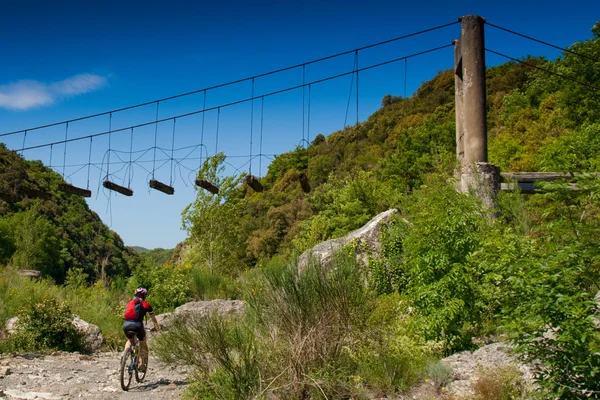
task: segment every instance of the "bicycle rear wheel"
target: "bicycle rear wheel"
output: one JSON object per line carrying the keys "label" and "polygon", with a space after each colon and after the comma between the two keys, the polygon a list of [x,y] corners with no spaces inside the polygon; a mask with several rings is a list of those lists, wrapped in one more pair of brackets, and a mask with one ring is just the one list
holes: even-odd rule
{"label": "bicycle rear wheel", "polygon": [[148,368],[148,355],[146,355],[144,362],[145,368],[143,372],[139,370],[139,367],[137,366],[136,365],[135,372],[136,381],[139,383],[143,382],[145,378]]}
{"label": "bicycle rear wheel", "polygon": [[[121,358],[120,373],[120,382],[122,390],[127,391],[130,385],[132,379],[133,373],[131,366],[134,365],[134,357],[131,349],[127,349],[123,354]],[[137,368],[136,373],[137,375]]]}

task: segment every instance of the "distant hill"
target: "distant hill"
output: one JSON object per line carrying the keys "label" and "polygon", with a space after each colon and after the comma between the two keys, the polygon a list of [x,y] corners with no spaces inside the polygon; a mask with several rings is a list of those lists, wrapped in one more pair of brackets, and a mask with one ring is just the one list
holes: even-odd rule
{"label": "distant hill", "polygon": [[132,249],[136,252],[140,254],[145,253],[151,250],[140,246],[131,246],[131,250]]}
{"label": "distant hill", "polygon": [[27,161],[15,152],[7,150],[4,144],[0,144],[0,265],[11,265],[20,269],[35,269],[59,283],[64,281],[70,269],[78,268],[88,275],[91,280],[129,275],[133,267],[140,262],[136,253],[125,246],[120,236],[105,225],[96,213],[91,210],[83,198],[59,191],[57,186],[64,181],[59,174],[44,166],[41,161]]}

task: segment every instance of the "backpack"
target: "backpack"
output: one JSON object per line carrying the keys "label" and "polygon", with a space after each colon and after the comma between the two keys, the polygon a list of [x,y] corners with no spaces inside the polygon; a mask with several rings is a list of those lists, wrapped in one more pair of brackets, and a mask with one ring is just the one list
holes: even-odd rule
{"label": "backpack", "polygon": [[138,298],[133,298],[135,299],[130,300],[127,305],[125,310],[124,317],[125,320],[129,320],[142,321],[145,314],[145,311],[143,307],[142,300]]}

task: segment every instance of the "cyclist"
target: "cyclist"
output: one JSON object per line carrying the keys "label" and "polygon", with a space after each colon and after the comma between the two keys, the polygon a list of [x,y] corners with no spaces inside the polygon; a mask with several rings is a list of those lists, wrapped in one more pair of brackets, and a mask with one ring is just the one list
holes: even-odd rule
{"label": "cyclist", "polygon": [[[134,296],[127,304],[124,315],[124,321],[123,330],[127,336],[127,331],[134,331],[140,342],[140,363],[139,370],[144,372],[146,368],[148,349],[146,338],[146,334],[143,323],[144,318],[146,314],[149,314],[152,320],[155,330],[159,331],[159,325],[157,321],[152,308],[150,304],[145,301],[148,293],[147,289],[143,288],[139,288],[135,290]],[[126,351],[130,348],[131,344],[130,340],[127,340],[124,351]]]}

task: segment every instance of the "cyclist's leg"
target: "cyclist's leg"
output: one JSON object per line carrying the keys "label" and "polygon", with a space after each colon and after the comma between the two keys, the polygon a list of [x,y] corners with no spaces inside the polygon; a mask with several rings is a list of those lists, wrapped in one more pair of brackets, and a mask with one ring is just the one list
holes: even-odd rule
{"label": "cyclist's leg", "polygon": [[140,342],[140,363],[139,363],[141,372],[142,371],[144,371],[146,367],[148,358],[148,349],[145,330],[142,324],[141,330],[137,332],[137,336]]}

